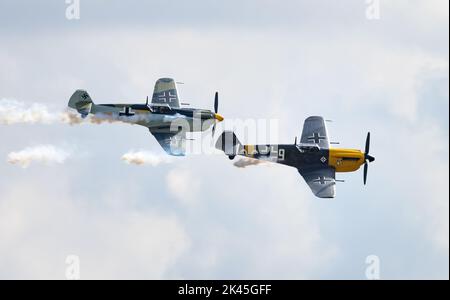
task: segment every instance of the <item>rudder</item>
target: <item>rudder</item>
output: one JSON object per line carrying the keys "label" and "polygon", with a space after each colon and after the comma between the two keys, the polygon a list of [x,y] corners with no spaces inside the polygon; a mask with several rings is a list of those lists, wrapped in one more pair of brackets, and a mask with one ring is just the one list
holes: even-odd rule
{"label": "rudder", "polygon": [[215,146],[217,150],[222,150],[226,155],[230,157],[230,159],[235,157],[239,152],[242,145],[233,131],[224,131],[217,141]]}
{"label": "rudder", "polygon": [[93,102],[87,91],[83,90],[77,90],[71,97],[69,101],[68,106],[72,108],[77,110],[83,117],[87,116],[91,111],[93,103]]}
{"label": "rudder", "polygon": [[180,102],[177,90],[175,81],[171,78],[161,78],[157,80],[155,85],[153,94],[152,99],[152,104],[166,104],[174,108],[180,108]]}

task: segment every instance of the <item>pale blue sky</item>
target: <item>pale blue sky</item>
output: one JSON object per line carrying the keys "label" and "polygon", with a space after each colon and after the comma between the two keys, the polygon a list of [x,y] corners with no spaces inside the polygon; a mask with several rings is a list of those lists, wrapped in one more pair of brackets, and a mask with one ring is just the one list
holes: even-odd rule
{"label": "pale blue sky", "polygon": [[[14,99],[28,104],[43,103],[53,110],[63,109],[74,90],[85,87],[97,102],[143,102],[158,78],[169,76],[186,83],[180,89],[181,96],[197,107],[211,108],[215,90],[221,93],[221,113],[227,118],[273,118],[279,120],[279,142],[293,142],[307,116],[319,114],[335,121],[329,125],[330,134],[345,147],[362,148],[367,130],[372,132],[372,153],[378,159],[370,166],[368,187],[362,186],[362,172],[339,175],[347,182],[338,186],[337,198],[331,201],[315,198],[296,170],[280,166],[261,166],[239,169],[222,155],[199,155],[156,166],[129,166],[119,158],[130,149],[142,149],[161,154],[158,144],[145,128],[116,124],[70,126],[61,124],[0,126],[0,278],[64,278],[66,255],[80,255],[82,278],[287,279],[365,279],[366,256],[377,255],[381,258],[381,277],[386,279],[445,278],[449,277],[448,134],[449,89],[448,84],[448,0],[421,1],[381,1],[381,20],[369,21],[365,18],[366,2],[362,0],[328,1],[188,1],[115,1],[81,1],[81,20],[65,20],[65,1],[0,1],[0,99]],[[6,162],[7,153],[42,144],[49,144],[71,149],[74,155],[63,165],[32,165],[25,170]],[[256,137],[249,137],[248,143],[256,142]]]}

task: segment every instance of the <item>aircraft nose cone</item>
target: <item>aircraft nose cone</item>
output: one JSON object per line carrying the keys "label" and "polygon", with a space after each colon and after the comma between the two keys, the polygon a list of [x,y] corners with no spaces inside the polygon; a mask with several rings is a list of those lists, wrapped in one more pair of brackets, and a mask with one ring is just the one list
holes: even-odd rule
{"label": "aircraft nose cone", "polygon": [[220,122],[222,122],[224,119],[224,117],[219,114],[215,113],[217,114],[214,114],[214,118]]}
{"label": "aircraft nose cone", "polygon": [[366,159],[370,162],[376,161],[375,160],[375,158],[373,156],[367,155],[366,154]]}

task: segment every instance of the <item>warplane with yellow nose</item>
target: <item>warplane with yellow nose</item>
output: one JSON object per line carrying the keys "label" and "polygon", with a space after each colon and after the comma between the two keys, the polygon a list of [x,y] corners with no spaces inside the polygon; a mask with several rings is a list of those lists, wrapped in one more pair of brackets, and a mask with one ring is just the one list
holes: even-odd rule
{"label": "warplane with yellow nose", "polygon": [[365,185],[367,180],[368,164],[376,159],[369,154],[370,146],[370,131],[367,135],[365,148],[364,152],[354,149],[331,148],[325,120],[319,116],[312,116],[305,120],[300,143],[296,139],[294,144],[266,145],[242,145],[237,138],[234,132],[230,131],[225,131],[217,141],[216,148],[223,151],[230,159],[234,159],[237,155],[281,164],[293,167],[297,169],[316,196],[320,198],[334,198],[336,195],[335,187],[337,182],[336,177],[336,172],[352,172],[358,170],[363,164],[364,168],[364,175],[363,180]]}
{"label": "warplane with yellow nose", "polygon": [[205,131],[212,127],[213,137],[217,123],[225,120],[218,112],[218,92],[215,93],[214,106],[214,111],[203,109],[197,109],[182,107],[180,101],[176,86],[176,82],[171,78],[160,78],[155,85],[151,103],[149,103],[148,96],[145,104],[94,104],[89,94],[84,90],[77,90],[71,97],[68,104],[69,107],[77,110],[84,119],[90,114],[94,115],[97,119],[114,120],[146,126],[162,147],[169,155],[178,156],[185,156],[185,150],[186,132],[194,132]]}

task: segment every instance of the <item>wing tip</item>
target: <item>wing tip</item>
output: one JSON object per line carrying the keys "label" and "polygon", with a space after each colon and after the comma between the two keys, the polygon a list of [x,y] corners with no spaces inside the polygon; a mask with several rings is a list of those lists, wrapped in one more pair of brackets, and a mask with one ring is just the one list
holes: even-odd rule
{"label": "wing tip", "polygon": [[316,197],[323,199],[335,199],[336,197],[336,195],[326,195],[320,196],[322,195],[316,195]]}
{"label": "wing tip", "polygon": [[157,84],[159,82],[169,83],[170,82],[174,82],[176,81],[172,78],[168,77],[162,77],[164,78],[160,78],[157,80]]}
{"label": "wing tip", "polygon": [[325,118],[322,116],[310,116],[305,120],[323,119]]}

